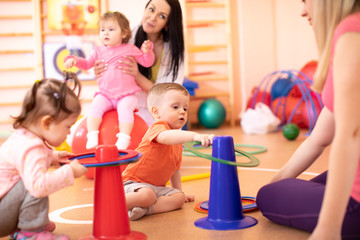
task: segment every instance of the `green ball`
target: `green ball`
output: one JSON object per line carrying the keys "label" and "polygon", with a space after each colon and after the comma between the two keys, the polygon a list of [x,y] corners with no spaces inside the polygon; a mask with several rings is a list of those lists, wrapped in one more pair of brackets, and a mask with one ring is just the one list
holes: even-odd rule
{"label": "green ball", "polygon": [[220,126],[225,120],[226,116],[226,112],[225,108],[221,102],[216,99],[211,98],[206,100],[200,105],[200,106],[198,110],[198,119],[200,124],[206,128],[216,128]]}
{"label": "green ball", "polygon": [[291,140],[295,140],[298,136],[300,131],[298,126],[294,124],[287,124],[283,127],[282,132],[283,134],[286,139]]}

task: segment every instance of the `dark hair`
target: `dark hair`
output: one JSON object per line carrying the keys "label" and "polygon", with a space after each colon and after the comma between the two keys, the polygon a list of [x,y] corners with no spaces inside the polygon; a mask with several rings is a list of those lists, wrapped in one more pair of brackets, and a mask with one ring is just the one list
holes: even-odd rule
{"label": "dark hair", "polygon": [[81,110],[81,105],[79,99],[81,88],[80,82],[75,73],[69,72],[64,72],[64,81],[53,79],[47,79],[37,80],[30,90],[27,93],[24,99],[21,112],[19,116],[13,117],[15,120],[12,126],[16,129],[20,127],[27,127],[35,121],[44,116],[49,115],[53,118],[54,121],[59,122],[65,119],[72,114],[80,114]]}
{"label": "dark hair", "polygon": [[118,23],[120,27],[122,33],[126,33],[126,36],[122,39],[123,41],[123,43],[128,43],[132,35],[129,22],[125,15],[119,12],[105,12],[101,17],[99,21],[99,23],[102,21],[111,19],[115,19]]}
{"label": "dark hair", "polygon": [[[184,60],[184,46],[183,27],[182,12],[180,4],[178,0],[166,0],[170,7],[171,11],[168,20],[167,26],[167,30],[164,28],[161,30],[163,37],[164,42],[169,42],[171,54],[170,66],[169,66],[167,74],[168,75],[173,71],[173,77],[172,81],[174,82],[177,76],[179,68],[180,63]],[[146,32],[145,33],[141,24],[135,36],[135,45],[140,48],[143,42],[148,39]],[[151,72],[151,68],[147,68],[142,66],[138,63],[139,70],[142,74],[148,78],[152,78]],[[149,0],[145,7],[146,9],[152,0]]]}

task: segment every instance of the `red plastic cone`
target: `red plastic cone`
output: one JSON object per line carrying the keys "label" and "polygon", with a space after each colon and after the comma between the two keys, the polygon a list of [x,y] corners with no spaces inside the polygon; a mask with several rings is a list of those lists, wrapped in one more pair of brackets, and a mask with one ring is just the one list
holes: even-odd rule
{"label": "red plastic cone", "polygon": [[[140,232],[132,231],[130,230],[130,226],[124,191],[120,165],[115,166],[99,167],[95,168],[94,206],[93,235],[82,237],[82,240],[90,239],[113,240],[141,240],[146,239],[146,235]],[[114,159],[118,159],[118,151],[115,145],[103,145],[96,148],[95,157],[98,162],[110,162]]]}

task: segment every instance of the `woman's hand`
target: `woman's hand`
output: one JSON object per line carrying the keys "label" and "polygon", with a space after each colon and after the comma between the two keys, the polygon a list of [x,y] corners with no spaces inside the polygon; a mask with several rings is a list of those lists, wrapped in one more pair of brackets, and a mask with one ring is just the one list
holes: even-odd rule
{"label": "woman's hand", "polygon": [[103,62],[105,61],[103,60],[96,60],[94,66],[94,71],[96,78],[97,78],[101,77],[103,72],[107,69],[107,64]]}
{"label": "woman's hand", "polygon": [[121,59],[123,60],[119,60],[119,67],[118,67],[122,72],[130,75],[134,77],[136,81],[140,73],[138,67],[137,63],[133,57],[129,56],[126,56]]}
{"label": "woman's hand", "polygon": [[154,84],[154,83],[147,78],[139,72],[138,65],[134,58],[130,56],[126,56],[119,60],[119,64],[118,69],[120,69],[123,73],[128,74],[134,77],[137,85],[143,90],[143,91],[148,92]]}

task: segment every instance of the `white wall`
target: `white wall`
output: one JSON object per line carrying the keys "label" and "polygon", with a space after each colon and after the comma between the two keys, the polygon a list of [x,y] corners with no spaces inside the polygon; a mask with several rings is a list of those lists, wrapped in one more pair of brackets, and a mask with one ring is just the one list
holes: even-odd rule
{"label": "white wall", "polygon": [[127,17],[130,22],[130,23],[131,28],[133,28],[139,24],[140,24],[142,15],[145,8],[145,6],[148,1],[149,0],[130,0],[132,1],[126,0],[108,0],[108,5],[109,11],[118,11],[122,13]]}
{"label": "white wall", "polygon": [[[302,4],[300,1],[280,0],[237,0],[238,7],[239,37],[240,47],[238,52],[240,61],[240,70],[242,101],[241,106],[245,106],[247,100],[251,95],[251,90],[260,83],[267,74],[277,70],[300,69],[308,62],[317,58],[317,51],[315,41],[311,27],[308,23],[307,19],[301,17]],[[239,113],[243,109],[237,108]]]}
{"label": "white wall", "polygon": [[236,113],[245,108],[246,100],[250,96],[251,89],[258,84],[265,75],[277,68],[275,33],[275,25],[273,13],[273,2],[268,0],[258,0],[254,1],[250,0],[238,0],[238,14],[239,30],[239,46],[240,65],[241,97],[242,101],[241,108],[237,108]]}
{"label": "white wall", "polygon": [[276,30],[277,54],[278,69],[286,69],[290,68],[299,69],[308,61],[317,59],[317,51],[316,44],[312,28],[309,24],[306,18],[301,17],[302,4],[300,1],[276,0],[275,18],[277,31]]}
{"label": "white wall", "polygon": [[[299,69],[308,62],[317,58],[317,53],[316,46],[312,30],[306,19],[301,17],[302,2],[293,0],[237,0],[231,3],[236,10],[232,10],[234,24],[237,28],[233,29],[233,38],[238,40],[235,49],[237,56],[234,57],[235,73],[235,87],[240,89],[234,89],[235,95],[235,114],[239,113],[245,100],[250,96],[251,90],[254,86],[257,86],[266,75],[276,70]],[[140,22],[147,0],[108,0],[109,11],[122,11],[129,19],[132,27],[137,25]],[[241,97],[237,96],[241,93]]]}

